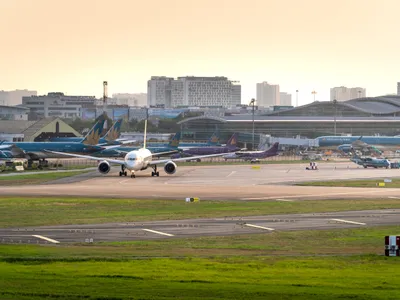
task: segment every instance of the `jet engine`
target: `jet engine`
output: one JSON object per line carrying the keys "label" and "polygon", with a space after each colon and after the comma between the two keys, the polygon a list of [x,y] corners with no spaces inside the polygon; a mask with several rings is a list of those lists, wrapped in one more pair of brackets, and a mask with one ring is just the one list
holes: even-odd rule
{"label": "jet engine", "polygon": [[102,174],[107,174],[110,170],[111,168],[108,162],[107,161],[103,161],[99,163],[98,167],[98,171]]}
{"label": "jet engine", "polygon": [[171,161],[170,161],[166,163],[164,167],[164,171],[168,174],[171,175],[175,173],[177,167],[175,163]]}

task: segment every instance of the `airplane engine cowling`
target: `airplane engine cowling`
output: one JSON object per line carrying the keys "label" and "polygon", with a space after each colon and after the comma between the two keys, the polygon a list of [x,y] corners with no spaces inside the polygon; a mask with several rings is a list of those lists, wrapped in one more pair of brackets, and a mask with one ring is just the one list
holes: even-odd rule
{"label": "airplane engine cowling", "polygon": [[108,162],[107,161],[103,161],[101,162],[100,162],[98,166],[98,170],[101,174],[105,174],[109,173],[109,172],[111,168]]}
{"label": "airplane engine cowling", "polygon": [[177,168],[176,164],[174,162],[170,161],[166,163],[164,167],[164,170],[167,174],[171,175],[175,173]]}

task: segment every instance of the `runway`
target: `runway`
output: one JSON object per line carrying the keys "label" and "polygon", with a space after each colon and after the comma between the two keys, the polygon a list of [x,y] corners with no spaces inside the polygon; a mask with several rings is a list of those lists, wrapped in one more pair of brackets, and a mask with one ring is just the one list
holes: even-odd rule
{"label": "runway", "polygon": [[356,199],[399,197],[399,189],[322,187],[296,186],[292,184],[304,181],[377,178],[377,182],[387,178],[400,177],[400,169],[362,169],[351,163],[335,163],[319,164],[319,170],[313,171],[305,170],[306,164],[258,165],[230,165],[178,167],[175,175],[168,175],[160,168],[160,177],[150,177],[151,169],[136,173],[136,178],[118,176],[118,168],[114,167],[108,175],[101,175],[97,171],[83,174],[76,177],[61,179],[50,184],[2,187],[0,195],[32,196],[56,196],[63,195],[87,197],[130,198],[143,199],[168,199],[181,200],[187,197],[198,197],[204,200],[256,200],[295,199],[299,200]]}
{"label": "runway", "polygon": [[278,231],[283,231],[317,229],[338,229],[399,224],[400,209],[384,210],[354,211],[331,213],[295,214],[262,216],[206,219],[176,220],[132,223],[116,223],[92,225],[77,225],[33,227],[6,229],[0,229],[0,243],[9,243],[48,244],[96,242],[131,241],[177,238],[185,238],[201,236],[224,236],[231,235],[263,233],[267,234]]}

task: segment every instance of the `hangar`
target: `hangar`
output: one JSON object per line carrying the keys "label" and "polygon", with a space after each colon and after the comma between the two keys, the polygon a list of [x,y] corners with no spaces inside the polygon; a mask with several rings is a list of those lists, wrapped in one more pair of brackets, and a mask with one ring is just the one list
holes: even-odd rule
{"label": "hangar", "polygon": [[[282,137],[292,137],[301,136],[311,138],[327,135],[400,135],[400,96],[382,96],[378,97],[360,98],[342,102],[318,101],[305,105],[289,109],[254,116],[254,134],[267,134]],[[184,119],[179,122],[182,132],[196,139],[204,140],[216,130],[220,132],[221,140],[225,140],[234,132],[246,133],[239,137],[239,141],[249,142],[253,126],[253,117],[250,113],[220,117],[203,116]]]}
{"label": "hangar", "polygon": [[0,121],[0,139],[2,135],[8,139],[4,138],[2,139],[16,142],[21,141],[31,142],[34,141],[45,141],[54,136],[62,136],[71,137],[82,136],[70,126],[60,119],[56,117],[49,117],[51,118],[46,118],[36,121],[22,121],[24,120],[14,121],[5,120]]}

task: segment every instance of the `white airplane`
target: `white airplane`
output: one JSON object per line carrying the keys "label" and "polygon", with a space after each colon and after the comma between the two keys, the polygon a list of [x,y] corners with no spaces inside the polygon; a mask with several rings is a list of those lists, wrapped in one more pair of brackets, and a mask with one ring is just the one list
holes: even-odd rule
{"label": "white airplane", "polygon": [[[172,152],[154,153],[147,149],[146,148],[146,142],[147,120],[145,121],[144,138],[144,143],[143,148],[125,153],[124,160],[106,159],[98,157],[74,154],[62,152],[46,151],[56,154],[60,154],[73,157],[90,159],[99,161],[98,170],[101,174],[108,174],[111,168],[110,164],[117,164],[121,166],[121,171],[119,172],[119,176],[127,176],[127,170],[131,172],[131,178],[135,178],[135,172],[145,170],[149,167],[153,168],[152,176],[159,176],[159,172],[157,170],[157,165],[165,163],[164,170],[167,174],[171,175],[175,173],[177,168],[175,162],[188,160],[188,157],[174,159],[152,160],[153,156],[159,156],[163,154],[169,154]],[[190,157],[192,159],[198,159],[210,157],[222,156],[224,153],[216,154]]]}

